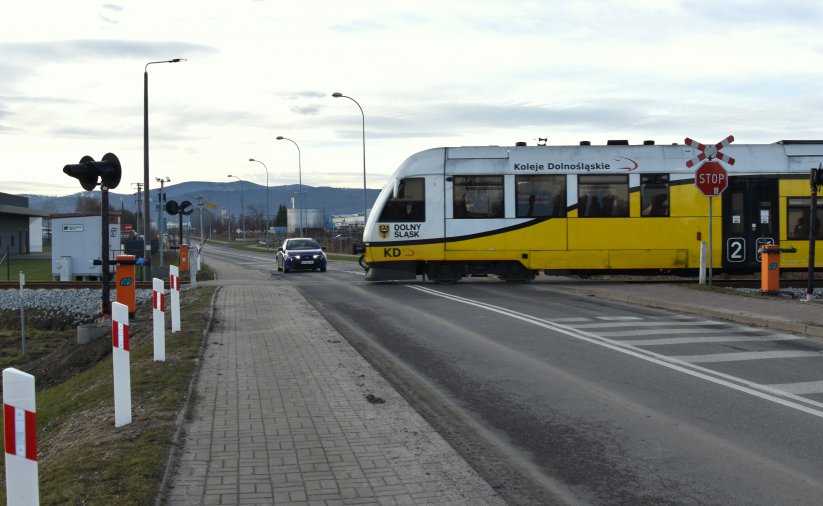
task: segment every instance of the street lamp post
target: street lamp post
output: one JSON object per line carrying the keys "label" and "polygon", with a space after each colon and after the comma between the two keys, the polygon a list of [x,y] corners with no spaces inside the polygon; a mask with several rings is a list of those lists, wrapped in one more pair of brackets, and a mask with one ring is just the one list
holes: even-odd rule
{"label": "street lamp post", "polygon": [[156,177],[155,180],[160,183],[160,190],[158,200],[158,216],[159,238],[159,248],[160,252],[159,261],[159,267],[164,267],[164,250],[163,246],[164,224],[163,214],[164,210],[163,206],[164,198],[164,182],[171,182],[169,177],[162,178]]}
{"label": "street lamp post", "polygon": [[246,233],[244,215],[244,189],[243,180],[236,176],[232,175],[228,175],[227,177],[232,178],[236,178],[241,184],[241,211],[240,215],[241,225],[241,229],[243,233],[243,237],[244,243],[246,238]]}
{"label": "street lamp post", "polygon": [[302,170],[301,153],[299,145],[291,139],[281,136],[276,137],[277,140],[288,140],[297,147],[298,153],[299,184],[298,199],[299,224],[300,236],[303,237],[303,207],[302,184]]}
{"label": "street lamp post", "polygon": [[359,107],[362,117],[362,135],[363,157],[363,174],[364,206],[364,227],[367,216],[367,200],[366,177],[366,162],[365,139],[365,115],[361,106],[356,100],[339,92],[334,92],[331,97],[338,98],[347,98],[353,101]]}
{"label": "street lamp post", "polygon": [[250,157],[249,161],[259,163],[264,166],[266,173],[266,216],[264,222],[265,222],[266,232],[265,239],[266,237],[266,248],[269,248],[269,198],[269,176],[267,166],[262,161],[251,158]]}
{"label": "street lamp post", "polygon": [[227,193],[227,208],[226,206],[228,217],[228,226],[227,230],[228,232],[227,237],[229,242],[231,242],[231,229],[232,223],[231,214],[230,193],[228,185],[224,185]]}
{"label": "street lamp post", "polygon": [[[144,68],[144,189],[144,236],[145,256],[150,259],[151,253],[150,230],[151,232],[150,221],[149,169],[149,146],[148,123],[148,76],[147,69],[149,65],[164,63],[175,63],[188,60],[179,58],[169,60],[148,62]],[[152,279],[151,268],[151,263],[149,262],[144,265],[144,281],[148,281]]]}

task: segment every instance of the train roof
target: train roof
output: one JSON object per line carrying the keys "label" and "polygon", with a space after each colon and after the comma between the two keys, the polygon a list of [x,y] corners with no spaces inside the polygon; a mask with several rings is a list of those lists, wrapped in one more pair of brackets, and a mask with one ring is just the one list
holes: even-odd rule
{"label": "train roof", "polygon": [[[604,145],[594,145],[585,141],[577,145],[558,146],[541,144],[529,146],[522,142],[512,146],[469,146],[436,148],[417,153],[408,158],[398,170],[398,175],[438,172],[436,166],[443,168],[444,160],[446,173],[490,173],[495,172],[528,174],[619,173],[646,172],[693,173],[698,164],[687,166],[688,160],[695,160],[702,152],[686,144],[657,144],[652,141],[632,145],[625,141],[609,141]],[[823,164],[823,140],[782,140],[769,144],[732,144],[722,148],[722,153],[736,160],[736,164],[726,164],[731,173],[804,173]]]}

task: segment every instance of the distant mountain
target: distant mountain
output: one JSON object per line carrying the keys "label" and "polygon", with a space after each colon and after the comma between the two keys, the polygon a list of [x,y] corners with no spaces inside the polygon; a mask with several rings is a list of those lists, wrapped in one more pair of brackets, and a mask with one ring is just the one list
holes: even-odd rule
{"label": "distant mountain", "polygon": [[[254,214],[251,209],[256,209],[262,213],[266,208],[266,187],[250,182],[233,181],[225,183],[201,182],[188,182],[164,186],[165,199],[179,202],[187,200],[196,205],[201,195],[218,209],[227,208],[229,214],[239,216],[243,206],[247,215]],[[323,187],[315,187],[303,185],[304,198],[303,209],[322,209],[325,215],[357,214],[363,212],[363,189]],[[29,198],[29,207],[61,213],[75,212],[78,198],[85,195],[100,199],[100,191],[83,192],[61,197],[27,194],[21,196]],[[269,215],[274,217],[280,204],[291,207],[291,200],[299,190],[299,185],[269,186],[268,193]],[[138,205],[136,193],[124,194],[113,191],[108,194],[111,206],[116,209],[123,209],[135,212]],[[156,204],[160,190],[159,185],[151,187],[152,214],[156,213]],[[367,189],[366,194],[367,206],[371,208],[380,190]],[[139,205],[142,210],[142,195]]]}

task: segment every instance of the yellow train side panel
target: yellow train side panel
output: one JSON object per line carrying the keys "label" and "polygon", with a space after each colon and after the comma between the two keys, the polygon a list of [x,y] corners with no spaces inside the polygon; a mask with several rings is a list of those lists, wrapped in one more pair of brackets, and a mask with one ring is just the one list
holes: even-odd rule
{"label": "yellow train side panel", "polygon": [[467,252],[473,251],[480,252],[486,252],[496,250],[507,250],[527,252],[531,249],[565,250],[567,246],[567,219],[558,218],[540,222],[528,227],[466,240],[449,242],[445,245],[448,252],[454,251]]}
{"label": "yellow train side panel", "polygon": [[366,262],[405,261],[441,261],[445,259],[443,243],[433,243],[431,244],[393,246],[370,246],[366,248],[365,255]]}

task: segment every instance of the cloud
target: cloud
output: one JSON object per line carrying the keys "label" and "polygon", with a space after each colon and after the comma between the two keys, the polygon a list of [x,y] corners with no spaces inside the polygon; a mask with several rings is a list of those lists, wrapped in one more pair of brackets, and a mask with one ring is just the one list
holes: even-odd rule
{"label": "cloud", "polygon": [[319,105],[305,105],[303,106],[298,106],[291,108],[291,111],[299,115],[304,115],[311,116],[316,115],[324,108]]}
{"label": "cloud", "polygon": [[118,24],[120,20],[114,17],[123,12],[123,8],[117,5],[111,4],[103,4],[100,7],[99,17],[104,21],[111,24]]}
{"label": "cloud", "polygon": [[158,54],[178,54],[182,55],[209,54],[217,52],[215,48],[205,45],[172,41],[161,42],[129,41],[110,39],[79,39],[61,41],[21,43],[16,42],[8,43],[0,43],[0,51],[8,58],[14,60],[36,60],[42,62],[54,62],[58,63],[71,62],[104,58],[118,58],[149,59],[153,58]]}
{"label": "cloud", "polygon": [[386,29],[385,24],[374,21],[366,20],[356,20],[349,23],[331,26],[329,30],[345,33],[361,33],[369,31],[377,31]]}
{"label": "cloud", "polygon": [[324,98],[330,95],[330,93],[328,93],[310,90],[301,91],[293,92],[281,95],[281,96],[287,100],[296,100],[311,99]]}

